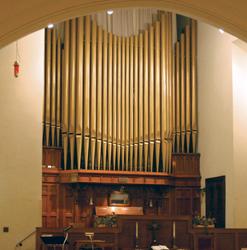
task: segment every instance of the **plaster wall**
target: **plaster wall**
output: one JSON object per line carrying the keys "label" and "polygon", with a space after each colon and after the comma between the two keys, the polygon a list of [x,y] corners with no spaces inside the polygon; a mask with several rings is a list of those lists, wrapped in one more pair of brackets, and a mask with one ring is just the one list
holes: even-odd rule
{"label": "plaster wall", "polygon": [[[40,30],[19,40],[18,43],[20,58],[20,74],[18,78],[15,78],[13,72],[13,64],[16,58],[16,43],[13,43],[0,50],[0,155],[1,171],[0,174],[0,249],[9,250],[13,250],[17,242],[33,231],[36,227],[41,225],[41,173],[42,143],[41,139],[42,131],[42,106],[44,79],[44,31]],[[22,250],[34,250],[34,235],[23,244]],[[9,227],[9,233],[3,233],[3,227]]]}
{"label": "plaster wall", "polygon": [[[218,29],[204,23],[199,22],[198,25],[198,110],[199,132],[199,141],[198,150],[201,154],[201,164],[202,186],[205,186],[205,178],[226,175],[226,227],[231,227],[235,226],[235,215],[234,186],[235,178],[233,152],[233,107],[232,84],[232,41],[236,39],[227,33],[221,34]],[[204,215],[205,207],[203,202],[202,206]]]}
{"label": "plaster wall", "polygon": [[235,222],[238,227],[247,227],[247,219],[245,215],[247,206],[246,185],[247,170],[246,166],[247,144],[247,135],[246,131],[247,125],[247,73],[247,44],[242,42],[238,40],[238,41],[234,43],[232,51],[233,57],[232,63],[233,67],[233,133],[234,131],[233,149],[235,180],[235,193],[234,197],[235,209]]}

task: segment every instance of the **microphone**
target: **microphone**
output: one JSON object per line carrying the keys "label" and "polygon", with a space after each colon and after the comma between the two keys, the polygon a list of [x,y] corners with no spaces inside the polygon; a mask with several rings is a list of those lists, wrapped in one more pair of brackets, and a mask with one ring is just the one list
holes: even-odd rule
{"label": "microphone", "polygon": [[70,230],[73,226],[71,225],[63,229],[64,232],[66,232]]}

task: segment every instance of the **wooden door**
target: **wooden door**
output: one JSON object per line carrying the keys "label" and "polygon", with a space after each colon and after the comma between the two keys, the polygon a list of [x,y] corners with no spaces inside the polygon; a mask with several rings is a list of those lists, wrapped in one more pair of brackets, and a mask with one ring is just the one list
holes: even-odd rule
{"label": "wooden door", "polygon": [[225,176],[219,176],[221,177],[210,178],[206,179],[206,216],[209,217],[214,217],[216,220],[216,227],[219,228],[224,228],[225,226]]}

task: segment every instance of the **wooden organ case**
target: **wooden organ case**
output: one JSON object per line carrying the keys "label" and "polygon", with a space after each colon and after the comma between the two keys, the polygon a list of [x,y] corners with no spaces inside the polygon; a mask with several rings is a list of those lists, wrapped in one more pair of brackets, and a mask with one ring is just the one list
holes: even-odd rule
{"label": "wooden organ case", "polygon": [[[79,245],[88,240],[86,233],[91,231],[102,249],[133,249],[139,247],[147,250],[152,241],[150,225],[157,222],[159,229],[156,236],[159,243],[172,247],[176,236],[176,244],[187,249],[191,248],[191,217],[200,211],[200,156],[197,152],[197,111],[196,80],[196,21],[190,19],[179,39],[173,46],[172,35],[172,14],[168,12],[158,12],[156,20],[143,31],[127,37],[116,35],[103,29],[92,16],[80,17],[66,21],[61,25],[52,29],[46,29],[45,68],[45,85],[43,130],[42,228],[37,229],[37,249],[43,249],[39,236],[43,233],[64,234],[63,229],[71,225],[69,240],[71,249],[80,249]],[[95,223],[98,215],[96,208],[110,208],[115,212],[109,198],[112,192],[119,190],[122,185],[128,194],[129,200],[125,197],[116,207],[123,207],[121,215],[117,215],[117,226],[98,227]]]}

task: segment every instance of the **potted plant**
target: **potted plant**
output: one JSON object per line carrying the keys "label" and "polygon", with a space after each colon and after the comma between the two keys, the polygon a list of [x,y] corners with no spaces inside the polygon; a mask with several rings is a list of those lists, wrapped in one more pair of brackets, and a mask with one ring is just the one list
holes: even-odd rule
{"label": "potted plant", "polygon": [[205,228],[212,227],[210,228],[215,227],[215,218],[208,217],[208,218],[204,216],[200,217],[202,216],[197,215],[193,217],[192,222],[193,226],[196,227],[207,227]]}
{"label": "potted plant", "polygon": [[117,216],[114,214],[110,215],[104,216],[97,216],[95,217],[94,226],[97,227],[116,227],[117,225]]}

